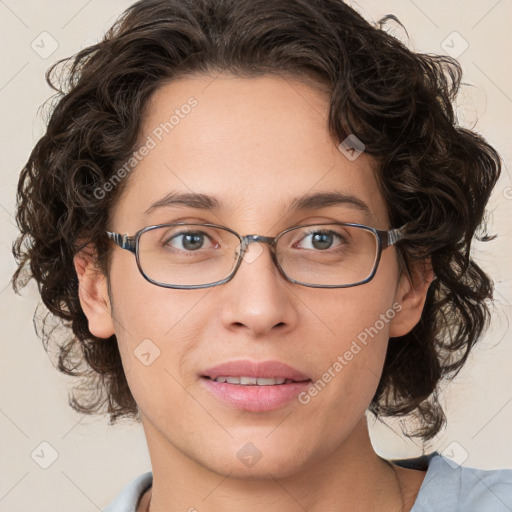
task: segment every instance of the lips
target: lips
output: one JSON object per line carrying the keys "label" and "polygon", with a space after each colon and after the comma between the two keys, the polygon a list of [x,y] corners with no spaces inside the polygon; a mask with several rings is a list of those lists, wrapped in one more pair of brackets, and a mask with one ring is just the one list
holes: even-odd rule
{"label": "lips", "polygon": [[[205,370],[202,374],[201,385],[218,400],[229,407],[250,412],[265,413],[295,403],[298,395],[306,390],[311,384],[311,380],[308,376],[296,369],[284,363],[277,361],[270,361],[256,362],[248,360],[239,360],[226,362]],[[256,384],[252,383],[256,380]]]}
{"label": "lips", "polygon": [[275,379],[284,379],[296,382],[307,381],[311,379],[306,375],[292,367],[282,362],[269,360],[269,361],[256,362],[248,360],[239,360],[235,361],[229,361],[215,366],[206,370],[202,373],[202,377],[208,377],[213,380],[219,377],[248,377],[266,379],[274,378]]}

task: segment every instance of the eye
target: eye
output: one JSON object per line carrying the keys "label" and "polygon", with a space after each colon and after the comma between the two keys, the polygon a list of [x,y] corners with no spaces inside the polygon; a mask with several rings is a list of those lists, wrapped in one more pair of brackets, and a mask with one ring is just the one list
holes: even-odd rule
{"label": "eye", "polygon": [[300,247],[298,248],[317,250],[323,251],[332,248],[333,244],[339,243],[334,247],[341,247],[347,244],[347,240],[342,235],[331,230],[320,230],[312,230],[301,234]]}
{"label": "eye", "polygon": [[174,234],[163,242],[163,246],[169,246],[176,249],[187,251],[196,251],[202,249],[209,249],[218,247],[220,244],[212,242],[211,238],[205,233],[201,231],[184,231],[180,233]]}

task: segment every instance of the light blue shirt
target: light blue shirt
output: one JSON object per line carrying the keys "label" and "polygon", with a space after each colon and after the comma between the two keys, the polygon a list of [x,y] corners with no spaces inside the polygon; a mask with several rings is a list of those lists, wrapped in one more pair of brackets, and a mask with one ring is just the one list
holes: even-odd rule
{"label": "light blue shirt", "polygon": [[[427,455],[411,459],[393,460],[396,465],[416,469],[428,469],[411,512],[512,512],[512,469],[505,469],[483,470],[457,464],[436,452]],[[151,471],[134,478],[119,494],[103,512],[135,512],[141,497],[152,484],[153,476]]]}

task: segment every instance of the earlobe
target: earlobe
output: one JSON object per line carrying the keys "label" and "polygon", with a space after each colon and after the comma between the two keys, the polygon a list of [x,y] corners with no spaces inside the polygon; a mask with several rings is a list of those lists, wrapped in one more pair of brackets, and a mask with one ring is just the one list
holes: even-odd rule
{"label": "earlobe", "polygon": [[419,321],[423,310],[428,289],[435,276],[429,259],[413,263],[410,274],[403,272],[400,278],[395,295],[395,301],[399,303],[402,307],[400,311],[394,317],[390,324],[389,337],[396,337],[402,336],[410,332]]}
{"label": "earlobe", "polygon": [[107,279],[105,275],[95,267],[92,250],[88,246],[75,255],[73,259],[75,269],[78,277],[79,285],[78,293],[81,306],[88,320],[89,330],[94,336],[101,338],[108,338],[115,333],[112,317],[110,300],[108,294]]}

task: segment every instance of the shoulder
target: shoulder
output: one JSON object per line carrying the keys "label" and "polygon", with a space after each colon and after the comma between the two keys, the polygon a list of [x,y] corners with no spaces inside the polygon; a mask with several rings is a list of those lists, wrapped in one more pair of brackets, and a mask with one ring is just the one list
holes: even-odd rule
{"label": "shoulder", "polygon": [[109,505],[105,508],[103,512],[136,512],[137,506],[142,496],[148,488],[152,486],[153,477],[152,472],[147,472],[140,475],[135,478],[125,487],[122,490]]}
{"label": "shoulder", "polygon": [[497,469],[487,470],[461,465],[434,451],[429,455],[414,459],[406,459],[392,462],[413,469],[427,470],[411,512],[440,512],[444,511],[483,512],[510,512],[512,508],[512,469]]}
{"label": "shoulder", "polygon": [[[486,470],[464,466],[456,466],[447,470],[455,471],[459,475],[460,487],[460,499],[463,499],[466,506],[465,510],[501,512],[510,512],[512,509],[512,469],[498,469]],[[443,462],[443,466],[448,466],[448,462]],[[443,459],[453,464],[449,459]]]}

